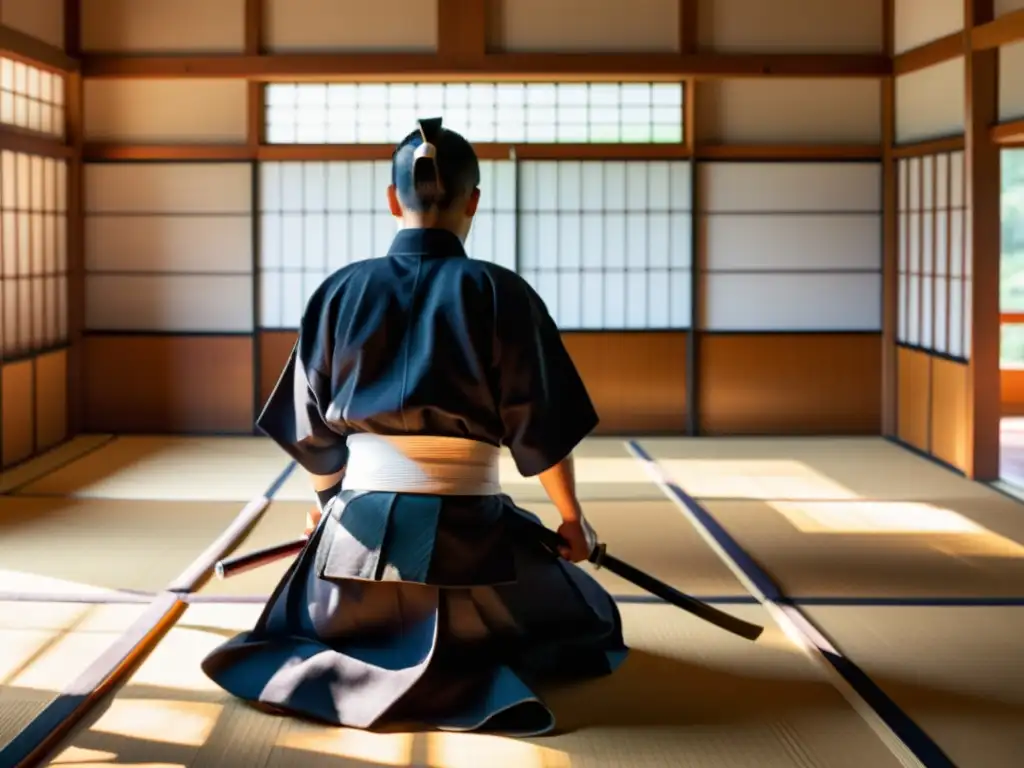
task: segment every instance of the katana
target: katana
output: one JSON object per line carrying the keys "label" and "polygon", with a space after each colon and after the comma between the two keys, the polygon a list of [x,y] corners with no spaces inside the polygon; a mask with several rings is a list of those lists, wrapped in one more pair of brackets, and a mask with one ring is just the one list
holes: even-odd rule
{"label": "katana", "polygon": [[[763,627],[743,620],[682,592],[608,553],[606,544],[601,543],[594,548],[588,560],[596,569],[605,569],[649,593],[726,631],[750,641],[756,641],[764,631]],[[287,542],[220,561],[215,565],[217,578],[225,579],[287,557],[299,554],[309,541],[305,536]],[[528,521],[524,518],[522,522],[540,539],[543,545],[557,554],[559,547],[565,544],[564,540],[555,532],[541,525]]]}

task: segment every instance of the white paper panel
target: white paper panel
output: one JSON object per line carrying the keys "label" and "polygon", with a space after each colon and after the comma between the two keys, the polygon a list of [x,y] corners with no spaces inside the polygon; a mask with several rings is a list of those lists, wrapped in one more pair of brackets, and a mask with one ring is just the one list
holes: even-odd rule
{"label": "white paper panel", "polygon": [[1021,41],[1002,46],[999,51],[999,120],[1004,121],[1010,121],[1024,117],[1024,79],[1021,75],[1024,70],[1024,41]]}
{"label": "white paper panel", "polygon": [[707,329],[717,331],[872,331],[881,329],[881,276],[877,274],[759,274],[714,273],[707,275]]}
{"label": "white paper panel", "polygon": [[908,281],[907,324],[907,333],[906,342],[911,345],[918,346],[921,340],[921,279],[918,275],[910,274]]}
{"label": "white paper panel", "polygon": [[934,242],[935,236],[935,220],[933,212],[928,211],[921,214],[921,272],[926,275],[934,274],[935,252]]}
{"label": "white paper panel", "polygon": [[93,272],[108,271],[182,273],[250,273],[252,268],[252,224],[249,216],[213,216],[178,215],[162,216],[136,215],[94,215],[86,217],[85,228],[86,270]]}
{"label": "white paper panel", "polygon": [[138,276],[86,275],[86,327],[90,330],[132,330],[178,332],[244,332],[252,330],[252,278],[248,276],[193,275],[183,276]]}
{"label": "white paper panel", "polygon": [[945,153],[936,156],[935,161],[935,206],[937,210],[948,210],[950,203],[950,158],[949,154]]}
{"label": "white paper panel", "polygon": [[950,153],[950,187],[951,193],[950,206],[953,208],[962,208],[965,204],[965,180],[964,153],[961,151]]}
{"label": "white paper panel", "polygon": [[[64,0],[0,0],[0,23],[12,28],[60,49],[64,49]],[[84,0],[86,4],[90,1]]]}
{"label": "white paper panel", "polygon": [[769,3],[762,0],[698,0],[699,42],[704,49],[724,53],[754,52],[801,53],[881,53],[883,45],[882,34],[882,4],[873,2],[855,3],[844,0],[773,0]]}
{"label": "white paper panel", "polygon": [[898,216],[898,245],[899,267],[899,272],[907,272],[909,269],[909,214],[905,212],[900,212]]}
{"label": "white paper panel", "polygon": [[964,130],[965,99],[964,94],[965,79],[964,60],[960,57],[917,71],[896,77],[896,138],[898,143],[909,143],[963,134]]}
{"label": "white paper panel", "polygon": [[395,144],[405,139],[422,115],[443,115],[445,125],[475,143],[680,143],[683,139],[683,83],[617,82],[483,82],[465,83],[272,83],[266,86],[266,140],[273,144]]}
{"label": "white paper panel", "polygon": [[84,205],[87,213],[146,213],[249,214],[252,206],[252,192],[251,165],[247,163],[93,163],[84,165]]}
{"label": "white paper panel", "polygon": [[897,209],[901,213],[909,210],[909,176],[910,172],[909,163],[909,159],[904,158],[897,161],[897,178],[898,186]]}
{"label": "white paper panel", "polygon": [[933,350],[941,354],[947,354],[949,350],[949,279],[945,277],[936,277],[935,282],[934,326],[934,333]]}
{"label": "white paper panel", "polygon": [[964,273],[965,251],[965,238],[964,228],[965,214],[962,209],[955,209],[950,212],[950,238],[949,242],[950,262],[950,275],[954,277],[962,277]]}
{"label": "white paper panel", "polygon": [[713,213],[786,212],[881,212],[881,165],[877,163],[760,163],[745,162],[731,163],[719,162],[699,164],[702,210]]}
{"label": "white paper panel", "polygon": [[897,341],[906,343],[908,334],[908,311],[909,289],[909,275],[905,273],[900,272],[898,282],[898,318]]}
{"label": "white paper panel", "polygon": [[648,272],[612,269],[580,273],[564,273],[523,270],[523,276],[539,293],[561,330],[591,329],[598,330],[687,328],[691,322],[691,274],[687,271],[652,270]]}
{"label": "white paper panel", "polygon": [[920,273],[921,269],[922,261],[921,253],[922,249],[922,236],[921,225],[922,219],[920,213],[910,213],[908,216],[908,271],[912,273]]}
{"label": "white paper panel", "polygon": [[81,0],[81,41],[83,51],[131,53],[196,53],[241,52],[244,48],[245,22],[245,0]]}
{"label": "white paper panel", "polygon": [[746,215],[713,214],[705,216],[707,271],[728,270],[875,270],[881,268],[881,216],[877,214],[808,214],[786,215],[756,214]]}
{"label": "white paper panel", "polygon": [[436,49],[438,0],[391,0],[386,3],[370,3],[363,0],[264,0],[265,46],[272,52],[304,51],[315,52],[331,51],[428,52]]}
{"label": "white paper panel", "polygon": [[871,78],[850,79],[738,78],[701,81],[696,127],[697,139],[710,143],[875,143],[881,140],[881,104],[880,81]]}
{"label": "white paper panel", "polygon": [[[585,53],[626,51],[665,52],[677,51],[679,44],[679,4],[677,0],[633,0],[629,3],[586,0],[515,0],[494,4],[498,17],[492,27],[490,45],[500,50],[526,52],[548,51],[565,52],[577,51]],[[426,10],[416,9],[415,13],[424,14]]]}
{"label": "white paper panel", "polygon": [[964,21],[963,0],[895,0],[894,41],[896,53],[901,53],[963,29]]}
{"label": "white paper panel", "polygon": [[907,168],[908,176],[908,210],[912,212],[920,212],[922,208],[921,169],[922,162],[920,157],[914,157],[909,160]]}
{"label": "white paper panel", "polygon": [[950,334],[948,348],[949,354],[955,357],[961,357],[965,355],[965,329],[966,325],[965,312],[965,285],[963,279],[953,278],[950,282],[950,291],[949,314]]}
{"label": "white paper panel", "polygon": [[173,143],[245,143],[247,134],[247,84],[244,80],[184,79],[149,80],[139,79],[87,79],[84,83],[85,114],[84,121],[85,138],[90,141],[150,144]]}
{"label": "white paper panel", "polygon": [[691,170],[688,161],[619,162],[615,161],[525,161],[520,166],[520,210],[539,213],[571,212],[590,213],[612,213],[681,212],[691,210]]}
{"label": "white paper panel", "polygon": [[935,322],[934,315],[934,278],[930,276],[921,276],[921,313],[922,323],[920,345],[926,349],[931,349],[933,344],[933,334]]}
{"label": "white paper panel", "polygon": [[934,243],[935,259],[935,272],[939,275],[948,275],[950,266],[949,232],[950,222],[950,215],[947,210],[936,211],[935,218],[935,239]]}

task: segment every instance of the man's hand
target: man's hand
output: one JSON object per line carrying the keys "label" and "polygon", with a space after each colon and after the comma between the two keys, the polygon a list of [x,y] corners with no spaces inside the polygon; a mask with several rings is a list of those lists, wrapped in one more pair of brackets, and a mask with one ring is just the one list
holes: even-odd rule
{"label": "man's hand", "polygon": [[306,519],[306,528],[304,534],[307,538],[312,535],[313,532],[319,524],[322,516],[322,512],[318,507],[314,507],[311,511],[307,512]]}
{"label": "man's hand", "polygon": [[591,553],[596,545],[596,537],[593,531],[581,517],[579,520],[564,521],[558,529],[558,533],[566,543],[566,546],[559,547],[559,551],[562,557],[572,562],[582,562],[588,560]]}

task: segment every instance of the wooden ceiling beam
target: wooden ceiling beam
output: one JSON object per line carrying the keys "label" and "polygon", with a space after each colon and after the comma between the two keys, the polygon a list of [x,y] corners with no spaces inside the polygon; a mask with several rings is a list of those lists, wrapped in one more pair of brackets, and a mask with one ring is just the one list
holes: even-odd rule
{"label": "wooden ceiling beam", "polygon": [[892,74],[891,61],[885,55],[841,54],[727,54],[705,53],[677,54],[590,54],[498,53],[469,56],[463,50],[456,54],[383,54],[379,53],[193,56],[147,56],[85,55],[82,59],[82,76],[96,78],[238,78],[261,81],[316,79],[349,80],[407,80],[532,79],[536,80],[631,79],[673,80],[682,78],[779,77],[802,78],[880,78]]}

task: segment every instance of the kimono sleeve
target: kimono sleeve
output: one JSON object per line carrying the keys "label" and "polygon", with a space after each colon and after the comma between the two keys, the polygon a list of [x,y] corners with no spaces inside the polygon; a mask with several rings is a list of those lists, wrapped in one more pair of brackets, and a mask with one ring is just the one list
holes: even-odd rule
{"label": "kimono sleeve", "polygon": [[347,463],[348,453],[345,435],[329,424],[325,416],[325,410],[331,401],[330,382],[316,372],[307,373],[307,367],[301,362],[298,343],[293,349],[284,370],[257,423],[257,427],[280,446],[301,466],[311,474],[329,476],[343,469]]}
{"label": "kimono sleeve", "polygon": [[563,344],[559,330],[540,297],[526,282],[517,277],[498,292],[495,342],[499,408],[504,430],[503,443],[508,446],[522,476],[534,476],[548,470],[566,457],[598,425],[598,416],[576,368]]}

